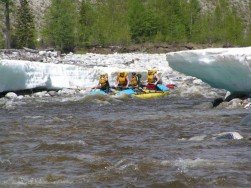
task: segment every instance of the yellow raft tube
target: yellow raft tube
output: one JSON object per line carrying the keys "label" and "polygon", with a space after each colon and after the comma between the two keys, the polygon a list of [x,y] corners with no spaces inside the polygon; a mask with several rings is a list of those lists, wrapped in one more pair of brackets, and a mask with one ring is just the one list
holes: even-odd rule
{"label": "yellow raft tube", "polygon": [[166,96],[169,94],[169,91],[163,91],[165,92],[161,91],[146,90],[142,90],[144,91],[136,94],[131,95],[133,96],[133,97],[141,99],[145,99],[158,98]]}

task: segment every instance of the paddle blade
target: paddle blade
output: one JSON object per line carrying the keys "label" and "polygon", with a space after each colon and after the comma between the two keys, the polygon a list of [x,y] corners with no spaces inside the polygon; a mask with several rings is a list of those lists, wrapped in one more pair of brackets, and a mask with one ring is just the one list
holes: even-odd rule
{"label": "paddle blade", "polygon": [[168,91],[170,89],[164,85],[160,84],[157,85],[157,90],[162,91]]}

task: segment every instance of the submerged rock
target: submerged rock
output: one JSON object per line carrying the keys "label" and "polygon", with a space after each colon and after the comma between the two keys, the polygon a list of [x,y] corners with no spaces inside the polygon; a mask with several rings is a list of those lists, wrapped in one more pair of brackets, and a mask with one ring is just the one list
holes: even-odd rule
{"label": "submerged rock", "polygon": [[251,103],[247,103],[244,107],[246,109],[250,109],[251,107]]}
{"label": "submerged rock", "polygon": [[218,98],[214,99],[214,101],[212,103],[213,107],[217,107],[218,106],[224,101],[223,98]]}
{"label": "submerged rock", "polygon": [[228,103],[228,107],[230,108],[233,108],[242,107],[242,105],[243,101],[240,99],[237,98],[232,100]]}
{"label": "submerged rock", "polygon": [[48,94],[52,97],[57,96],[58,95],[56,91],[49,91]]}
{"label": "submerged rock", "polygon": [[243,104],[243,100],[236,98],[237,99],[233,99],[230,101],[229,102],[225,101],[221,103],[216,107],[218,108],[224,108],[231,109],[238,108],[242,107],[240,108],[244,107]]}
{"label": "submerged rock", "polygon": [[[183,138],[179,140],[186,141],[195,141],[212,140],[236,140],[243,139],[243,135],[242,137],[238,132],[225,132],[221,133],[212,135],[200,135],[189,138],[188,139],[184,138]],[[251,116],[249,118],[251,124]]]}
{"label": "submerged rock", "polygon": [[219,140],[223,140],[221,139],[226,140],[224,139],[231,140],[236,140],[243,139],[243,135],[242,137],[238,132],[224,132],[222,133],[221,133],[214,135],[214,139]]}

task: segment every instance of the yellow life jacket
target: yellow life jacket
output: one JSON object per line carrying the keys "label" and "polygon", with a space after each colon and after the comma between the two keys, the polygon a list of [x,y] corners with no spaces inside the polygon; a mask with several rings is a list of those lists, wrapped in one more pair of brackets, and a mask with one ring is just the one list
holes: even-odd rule
{"label": "yellow life jacket", "polygon": [[155,83],[156,79],[154,74],[148,74],[147,78],[148,84],[152,84]]}
{"label": "yellow life jacket", "polygon": [[147,78],[148,84],[152,84],[156,82],[156,78],[155,74],[157,73],[157,70],[153,69],[152,70],[148,70],[148,74]]}
{"label": "yellow life jacket", "polygon": [[107,77],[102,75],[101,74],[99,81],[99,85],[100,83],[101,87],[105,87],[107,83]]}
{"label": "yellow life jacket", "polygon": [[121,74],[120,72],[117,78],[118,84],[124,86],[128,85],[127,84],[127,77],[126,73],[122,72]]}
{"label": "yellow life jacket", "polygon": [[136,74],[134,77],[133,75],[130,82],[131,86],[137,86],[138,84],[138,80]]}

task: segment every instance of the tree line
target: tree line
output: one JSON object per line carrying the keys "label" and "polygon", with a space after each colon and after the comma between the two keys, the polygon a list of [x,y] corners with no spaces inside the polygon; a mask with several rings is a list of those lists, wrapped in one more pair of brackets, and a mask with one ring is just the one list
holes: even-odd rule
{"label": "tree line", "polygon": [[[220,0],[212,10],[202,10],[198,0],[114,0],[96,0],[95,2],[90,0],[51,0],[51,5],[44,14],[42,29],[35,29],[34,16],[30,8],[28,0],[20,0],[20,6],[16,7],[14,5],[13,0],[0,0],[2,16],[4,19],[4,23],[1,27],[3,33],[0,37],[0,48],[21,48],[26,47],[33,48],[52,47],[65,52],[73,51],[77,49],[87,48],[92,46],[127,45],[146,42],[157,43],[163,42],[168,43],[184,43],[209,44],[229,44],[235,46],[246,46],[251,45],[251,22],[247,24],[242,12],[237,10],[229,4],[228,0]],[[249,8],[251,13],[251,2]]]}

